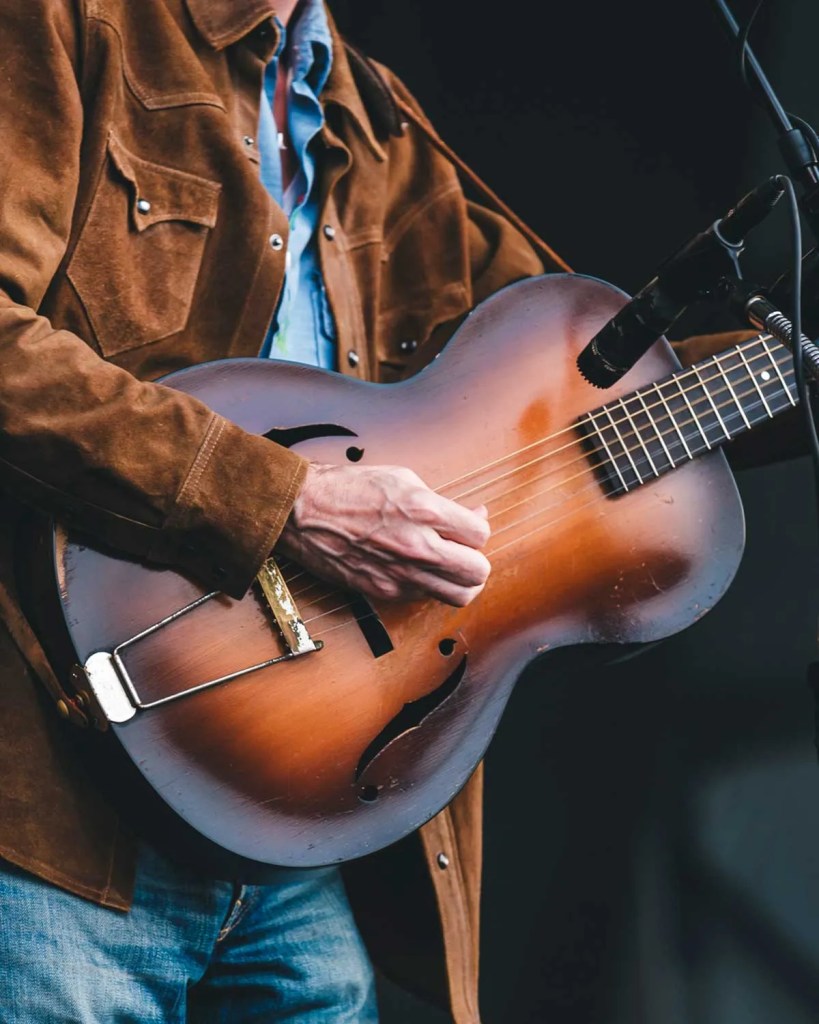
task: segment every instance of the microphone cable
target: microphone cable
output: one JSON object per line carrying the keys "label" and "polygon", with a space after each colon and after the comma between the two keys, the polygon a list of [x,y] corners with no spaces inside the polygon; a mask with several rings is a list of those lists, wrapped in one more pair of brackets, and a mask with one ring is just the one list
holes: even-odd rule
{"label": "microphone cable", "polygon": [[795,385],[806,428],[814,476],[817,515],[819,524],[819,440],[813,403],[816,393],[815,381],[806,379],[802,346],[799,340],[802,336],[802,234],[798,202],[793,182],[788,176],[778,174],[777,179],[784,188],[788,203],[790,230],[792,273],[792,289],[790,317],[792,328],[792,355]]}
{"label": "microphone cable", "polygon": [[[813,402],[816,392],[815,380],[807,382],[805,378],[801,340],[802,308],[802,236],[800,210],[794,185],[789,176],[779,175],[788,199],[791,245],[791,259],[793,267],[790,317],[792,325],[792,352],[795,384],[805,422],[813,471],[817,520],[819,528],[819,445]],[[740,75],[754,103],[759,103],[748,75],[746,65],[749,49],[748,40],[752,26],[764,0],[758,0],[738,36]],[[807,665],[806,680],[814,698],[814,748],[819,756],[819,660],[813,660]],[[788,113],[791,122],[801,131],[814,162],[819,163],[819,137],[811,125],[801,118]],[[819,630],[815,641],[819,644]]]}
{"label": "microphone cable", "polygon": [[[803,414],[814,475],[816,497],[817,527],[819,532],[819,441],[813,404],[815,385],[813,381],[808,382],[805,376],[802,347],[799,341],[802,336],[802,271],[803,247],[801,221],[798,201],[793,181],[786,175],[778,175],[777,179],[784,188],[788,201],[791,242],[792,288],[790,318],[792,326],[792,353],[795,384]],[[765,0],[757,0],[753,8],[740,29],[737,40],[740,77],[755,105],[760,102],[747,71],[747,60],[750,50],[749,39],[752,28]],[[788,117],[802,132],[815,159],[819,162],[819,137],[811,125],[803,119],[788,112]]]}

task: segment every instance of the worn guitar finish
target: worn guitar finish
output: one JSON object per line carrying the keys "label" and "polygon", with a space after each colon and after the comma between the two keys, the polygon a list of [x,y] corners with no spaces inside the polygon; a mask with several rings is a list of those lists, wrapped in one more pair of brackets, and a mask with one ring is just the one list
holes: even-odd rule
{"label": "worn guitar finish", "polygon": [[[404,465],[413,468],[430,486],[469,505],[488,504],[493,535],[487,548],[493,571],[484,592],[465,610],[431,601],[372,608],[281,564],[305,627],[321,648],[137,714],[112,730],[147,780],[180,816],[219,846],[256,861],[284,865],[319,865],[355,857],[389,844],[425,822],[459,791],[486,749],[518,675],[535,656],[573,644],[644,643],[675,633],[705,614],[729,586],[743,549],[743,518],[738,495],[722,455],[716,451],[623,492],[615,467],[606,473],[573,424],[590,410],[679,369],[669,347],[662,341],[612,391],[600,392],[584,382],[574,366],[578,352],[626,298],[605,283],[577,276],[554,275],[514,284],[477,308],[438,359],[416,377],[399,384],[373,386],[300,365],[233,359],[176,373],[165,382],[199,398],[246,429],[292,442],[300,453],[319,462]],[[114,647],[207,592],[186,577],[105,554],[57,528],[53,552],[64,621],[79,662]],[[259,588],[238,601],[219,595],[127,649],[122,657],[143,701],[151,701],[287,653],[281,635]]]}

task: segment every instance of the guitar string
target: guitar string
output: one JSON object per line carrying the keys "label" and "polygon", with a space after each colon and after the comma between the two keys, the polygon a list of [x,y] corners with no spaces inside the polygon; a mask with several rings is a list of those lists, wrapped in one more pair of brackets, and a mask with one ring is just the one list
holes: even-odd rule
{"label": "guitar string", "polygon": [[[741,368],[745,370],[754,362],[762,359],[778,368],[790,362],[790,355],[784,346],[779,345],[775,346],[786,355],[782,360],[774,359],[774,354],[766,347],[760,352],[749,358],[744,358],[745,351],[750,348],[752,344],[760,344],[765,345],[768,335],[761,335],[758,340],[747,342],[742,346],[738,345],[717,357],[713,359],[713,364],[723,366],[721,361],[742,351],[743,364],[727,367],[729,373],[733,370]],[[587,438],[577,438],[556,449],[551,450],[521,465],[517,466],[470,489],[454,496],[449,500],[458,500],[492,486],[499,481],[515,475],[536,464],[587,442]],[[516,451],[508,454],[496,460],[435,488],[435,492],[439,493],[456,483],[466,480],[536,447],[543,445],[561,435],[571,432],[576,432],[580,421],[575,421],[572,425]],[[682,396],[686,398],[695,391],[714,381],[726,382],[726,375],[722,370],[709,377],[702,377],[696,369],[681,374],[673,379],[675,383],[692,374],[698,378],[690,387],[684,389],[678,386],[674,394],[667,396],[668,401]],[[611,423],[604,424],[604,429],[613,428],[617,433],[617,428],[622,425],[634,426],[626,403],[633,399],[634,393],[615,400],[612,404],[620,402],[620,408],[605,411]],[[645,403],[645,407],[636,410],[633,416],[648,413],[652,426],[656,427],[650,414],[651,410],[661,409],[665,412],[670,412],[657,383],[653,387],[661,395],[661,399],[653,404]],[[574,461],[583,461],[592,455],[605,453],[605,444],[592,448],[585,448]],[[708,406],[709,398],[706,391],[700,398],[695,397],[692,406],[704,403]],[[532,481],[527,480],[503,493],[508,494],[521,487],[529,485]],[[674,436],[677,431],[673,428],[664,434],[657,431],[658,437]],[[293,582],[307,574],[306,570],[295,575],[289,582]],[[743,393],[740,397],[745,398],[748,394],[752,395],[759,385],[755,384],[754,389]],[[613,417],[612,413],[625,412],[621,418]],[[555,467],[550,473],[566,467],[565,463],[559,467]],[[641,450],[641,445],[627,451],[632,452]],[[496,495],[487,501],[496,500],[503,495]],[[722,403],[718,408],[724,408],[726,403]],[[729,386],[725,383],[725,391],[729,390]],[[293,594],[294,599],[301,595]],[[702,369],[711,368],[705,365]],[[732,403],[730,397],[727,404]],[[692,421],[687,420],[682,425]],[[591,422],[597,428],[596,422]],[[592,410],[588,416],[596,410]]]}
{"label": "guitar string", "polygon": [[[726,376],[722,370],[709,377],[702,377],[694,372],[698,379],[690,386],[684,389],[678,387],[674,393],[665,397],[666,401],[661,398],[652,404],[645,403],[645,408],[639,408],[630,414],[628,407],[628,402],[633,400],[635,395],[640,394],[641,388],[619,399],[614,399],[610,405],[601,406],[597,409],[605,409],[605,413],[609,418],[610,423],[606,423],[603,429],[608,429],[610,424],[613,428],[621,426],[633,426],[632,417],[647,413],[654,427],[652,418],[650,414],[652,410],[660,409],[664,412],[668,412],[667,405],[668,401],[691,394],[699,388],[705,391],[704,386],[714,381],[719,381],[724,387],[727,392],[729,389],[726,382]],[[580,438],[569,442],[560,448],[551,451],[509,471],[504,474],[476,487],[453,496],[451,500],[459,500],[488,485],[515,473],[519,470],[527,468],[535,463],[578,445],[582,445],[586,439]],[[763,358],[780,366],[791,358],[788,353],[787,359],[780,363],[770,358],[770,354],[764,350],[746,361],[750,363]],[[560,434],[577,429],[583,419],[590,417],[594,414],[599,415],[598,410],[591,410],[583,417],[579,418],[571,426],[560,431]],[[588,450],[583,454],[598,454],[605,451],[605,446],[601,445],[596,448]],[[703,401],[707,404],[709,400],[705,392],[701,398],[695,398],[693,404],[695,405]],[[647,385],[649,389],[653,388],[659,392],[659,384]],[[485,470],[483,466],[468,475],[474,475]],[[625,414],[621,418],[615,419],[612,413],[621,413]],[[754,395],[755,389],[743,393],[743,398],[747,394]],[[738,366],[728,367],[729,372],[740,367]],[[673,379],[673,383],[677,383],[682,378],[678,377]],[[592,425],[597,428],[596,422],[592,419]],[[551,439],[547,437],[541,444]],[[444,488],[437,488],[438,493]],[[515,452],[512,456],[519,454],[521,452]],[[715,359],[715,363],[720,362]],[[505,455],[504,459],[509,458]],[[451,486],[448,484],[443,487]],[[668,381],[664,383],[672,383]]]}
{"label": "guitar string", "polygon": [[[696,389],[700,384],[723,379],[721,368],[727,359],[740,353],[744,354],[754,347],[763,345],[762,350],[746,360],[749,364],[758,360],[768,358],[773,354],[783,353],[790,358],[789,351],[769,335],[762,334],[713,357],[707,363],[700,363],[688,370],[680,371],[672,377],[638,387],[635,391],[623,396],[622,401],[630,400],[638,393],[645,389],[659,391],[660,387],[673,383],[678,385],[678,391],[685,394]],[[577,426],[576,422],[545,437],[507,454],[494,461],[478,467],[437,487],[438,492],[472,477],[523,453],[557,438],[574,430]],[[698,378],[699,371],[711,369],[717,367],[719,371],[708,378]],[[664,408],[664,404],[662,399],[646,406],[648,410]],[[690,388],[679,388],[679,383],[698,376]],[[766,340],[772,342],[772,352],[766,349],[765,344]],[[628,416],[616,421],[619,425],[628,422]],[[728,367],[729,372],[740,366]],[[613,401],[620,402],[620,398]]]}
{"label": "guitar string", "polygon": [[[528,521],[548,513],[569,501],[574,501],[580,495],[592,487],[600,486],[600,482],[596,478],[587,485],[566,498],[554,504],[539,508],[527,516],[523,517],[493,533],[493,539],[503,533],[516,528]],[[493,549],[488,549],[486,553],[487,557],[493,557],[506,548],[523,540],[542,530],[546,529],[570,515],[574,514],[595,503],[597,497],[572,509],[564,515],[539,526],[522,536],[516,537],[505,544]],[[564,480],[556,487],[550,488],[532,496],[532,499],[543,496],[563,486],[572,480],[577,479],[589,473],[594,473],[594,467],[589,467],[589,469],[575,475],[568,480]],[[352,607],[347,603],[321,613],[308,619],[303,620],[305,625],[334,613]],[[333,592],[331,592],[305,606],[304,611],[318,607],[321,601],[333,596]],[[763,406],[761,399],[750,404],[747,408],[751,411]],[[699,434],[693,432],[685,438],[687,440],[696,438]],[[693,418],[680,425],[687,426],[694,422]],[[775,412],[783,411],[788,405],[784,405]],[[638,453],[640,448],[636,447],[630,450]],[[617,493],[616,487],[607,494]],[[727,402],[717,408],[724,407]],[[746,397],[745,393],[740,397]],[[703,454],[702,451],[696,454]],[[779,396],[784,397],[784,394]]]}
{"label": "guitar string", "polygon": [[[559,465],[536,477],[528,479],[501,493],[486,499],[487,504],[501,499],[524,487],[530,486],[537,481],[545,479],[557,472],[563,471],[580,462],[588,462],[589,456],[603,452],[604,448],[602,446],[589,450],[585,450],[572,460],[563,462]],[[683,421],[676,421],[676,425],[662,433],[656,428],[656,424],[652,421],[658,439],[670,438],[673,443],[675,439],[680,443],[676,427],[683,428],[697,421],[694,417]],[[513,509],[529,502],[548,493],[556,488],[549,488],[532,495],[521,501],[491,513],[488,518],[491,520],[507,513]],[[734,394],[718,405],[713,406],[715,410],[723,409],[729,406],[736,405],[738,411],[740,407],[736,401],[736,399],[743,399],[749,396],[759,395],[761,391],[757,391],[756,384],[753,389],[737,394],[735,399]],[[529,462],[515,469],[515,474],[535,464],[576,446],[572,443]],[[632,454],[645,455],[645,442],[639,442],[629,449],[620,442],[624,454],[628,456]],[[300,598],[323,583],[315,580],[292,595],[294,600]],[[561,487],[589,471],[594,472],[594,467],[590,466],[582,472],[566,479],[562,479],[555,487]],[[707,394],[702,397],[693,401],[692,408],[701,403],[710,404]],[[289,585],[308,573],[304,570],[295,575],[287,581]],[[481,487],[488,487],[509,475],[508,473],[487,482]],[[748,407],[749,410],[762,404],[761,400],[755,399],[753,405]],[[791,370],[786,365],[784,377],[787,381],[788,374]],[[781,367],[785,362],[789,362],[789,358],[780,362],[776,362],[777,367]],[[696,439],[699,433],[699,427],[697,432],[691,434],[690,438]],[[769,395],[768,399],[773,401],[774,395]],[[784,394],[780,389],[776,394]],[[655,455],[660,456],[658,451]],[[505,527],[504,530],[512,527]],[[686,436],[686,441],[690,440]],[[649,438],[649,442],[654,439]],[[712,380],[717,378],[708,378]]]}
{"label": "guitar string", "polygon": [[[544,480],[558,472],[564,471],[581,462],[586,463],[591,455],[603,453],[603,446],[599,446],[594,449],[582,452],[575,458],[568,461],[564,461],[548,470],[544,473],[526,479],[498,495],[485,499],[485,505],[499,501],[505,498],[524,487],[528,487],[540,480]],[[508,513],[522,505],[528,504],[535,498],[539,498],[550,493],[553,488],[548,488],[538,492],[510,505],[503,509],[494,510],[488,517],[490,521]],[[522,470],[568,450],[575,446],[573,441],[572,443],[564,445],[556,451],[532,460],[524,465],[518,467],[512,472],[516,474]],[[645,442],[639,441],[630,449],[620,441],[619,443],[623,450],[623,454],[629,455],[636,453],[641,456],[645,456],[646,450]],[[321,581],[314,580],[314,581],[292,595],[295,600],[322,586]],[[657,438],[661,438],[670,437],[679,442],[679,436],[676,426],[662,433],[656,429],[656,424],[652,422]],[[510,475],[510,473],[506,473],[501,476],[495,477],[479,487],[473,488],[473,491],[489,486]],[[713,408],[719,410],[723,409],[736,403],[733,395]],[[692,410],[702,402],[707,408],[708,400],[707,395],[703,395],[701,398],[695,399],[692,403]],[[692,418],[682,421],[677,421],[677,426],[685,428],[696,421]],[[566,478],[562,478],[557,486],[562,486],[584,473],[582,473]],[[753,395],[756,391],[756,387],[751,390],[736,395],[737,398],[744,398],[749,395]],[[512,528],[515,524],[514,523],[501,530],[494,532],[493,537],[498,537],[498,532],[502,532],[506,529]],[[296,580],[306,573],[301,571],[292,579]],[[692,438],[696,438],[698,434],[698,430],[690,435]],[[779,387],[778,395],[785,394]],[[756,406],[760,406],[761,401],[755,401]],[[773,401],[774,395],[769,395],[769,399]],[[787,376],[787,367],[784,376],[785,380]],[[659,453],[655,453],[655,457],[659,457]],[[649,438],[648,440],[649,444],[653,438]]]}
{"label": "guitar string", "polygon": [[[597,499],[592,500],[567,511],[562,515],[530,530],[525,534],[510,541],[488,553],[493,556],[497,555],[501,552],[545,530],[550,528],[559,522],[595,504]],[[350,626],[354,626],[359,622],[378,617],[378,612],[373,611],[367,614],[358,616],[355,620],[347,620],[344,622],[312,634],[315,639],[326,636],[331,633],[335,633],[336,630],[345,629]],[[328,614],[332,614],[333,611],[342,611],[350,605],[342,605],[342,606],[312,617],[305,621],[306,626],[308,622],[312,623]],[[557,507],[553,505],[541,512],[548,512]],[[782,409],[787,408],[783,406]]]}
{"label": "guitar string", "polygon": [[[516,537],[492,551],[487,553],[494,557],[502,551],[527,539],[545,530],[595,504],[598,500],[596,497],[568,510],[562,515],[536,527],[524,534]],[[359,622],[372,618],[378,618],[378,612],[372,612],[354,619],[349,619],[328,628],[312,634],[314,638],[322,637],[339,629],[354,626]],[[305,620],[306,625],[336,611],[342,611],[351,606],[345,605]],[[549,506],[539,514],[558,508],[563,502]],[[601,517],[608,514],[615,506],[610,507],[601,512]]]}
{"label": "guitar string", "polygon": [[[521,505],[529,505],[536,499],[541,498],[555,490],[559,489],[589,473],[594,474],[595,467],[591,466],[568,478],[564,477],[553,487],[539,491],[523,500],[493,513],[489,517],[490,521],[508,513]],[[551,509],[557,507],[556,504],[544,507],[537,508],[532,512],[493,532],[492,536],[493,540],[503,533],[518,527],[523,523],[540,516]],[[332,598],[334,592],[331,590],[316,596],[316,599],[304,607],[305,611],[319,606],[322,601]],[[638,444],[629,449],[620,443],[625,453],[636,453],[639,460],[648,454],[642,444]],[[321,588],[326,586],[323,582],[317,580],[297,593],[303,595],[317,588]],[[697,442],[703,435],[698,425],[697,430],[684,436],[686,441],[692,441]],[[535,479],[542,479],[559,470],[564,470],[579,460],[572,460],[572,462],[563,464],[550,472]],[[747,406],[748,411],[754,411],[765,404],[760,393],[760,398]],[[677,424],[682,428],[687,427],[696,422],[694,417]],[[680,444],[676,427],[666,432],[666,436],[675,437]],[[730,399],[713,408],[715,412],[733,403]],[[645,472],[649,472],[646,481],[652,479],[647,458],[642,467]],[[773,415],[778,414],[790,405],[790,400],[778,407]],[[487,556],[495,554],[508,544],[501,547],[486,551]],[[510,492],[505,492],[488,500],[493,501],[503,497]],[[334,611],[341,610],[347,606],[341,606],[321,614],[329,614]],[[771,403],[777,400],[771,395],[766,409],[767,413]],[[736,397],[745,398],[754,392],[748,391]],[[787,396],[785,392],[780,391],[776,397],[780,399]],[[634,471],[640,483],[644,482],[634,466]],[[594,479],[584,490],[600,482]],[[653,476],[655,480],[660,474],[655,471]],[[575,498],[577,494],[583,492],[576,492],[570,497]],[[654,454],[659,458],[659,451]],[[528,485],[535,481],[527,481]],[[696,454],[703,454],[702,450]],[[658,433],[658,437],[663,436]],[[674,463],[673,459],[669,460]]]}

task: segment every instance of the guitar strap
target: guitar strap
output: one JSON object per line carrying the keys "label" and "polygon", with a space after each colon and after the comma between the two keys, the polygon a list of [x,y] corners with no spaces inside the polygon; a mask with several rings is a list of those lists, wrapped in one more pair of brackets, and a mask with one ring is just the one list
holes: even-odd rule
{"label": "guitar strap", "polygon": [[18,607],[4,586],[0,582],[0,613],[4,625],[25,662],[42,685],[53,702],[59,715],[73,724],[85,728],[90,724],[89,719],[80,705],[76,697],[72,697],[60,684],[30,627],[21,614]]}

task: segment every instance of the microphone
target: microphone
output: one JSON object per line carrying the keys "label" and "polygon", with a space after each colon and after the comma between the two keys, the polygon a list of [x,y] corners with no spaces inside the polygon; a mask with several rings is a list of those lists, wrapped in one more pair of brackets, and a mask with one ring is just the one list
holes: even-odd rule
{"label": "microphone", "polygon": [[775,175],[747,194],[722,218],[692,238],[660,265],[654,278],[631,299],[591,340],[578,356],[577,365],[583,377],[597,388],[608,388],[617,382],[675,322],[692,301],[708,297],[726,278],[741,277],[738,261],[746,233],[765,219],[785,191]]}

